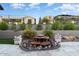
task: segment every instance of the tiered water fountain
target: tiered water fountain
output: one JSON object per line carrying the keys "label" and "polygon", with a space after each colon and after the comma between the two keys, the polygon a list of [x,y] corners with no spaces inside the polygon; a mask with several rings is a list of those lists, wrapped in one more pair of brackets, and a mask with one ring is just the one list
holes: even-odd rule
{"label": "tiered water fountain", "polygon": [[[61,35],[59,34],[55,34],[54,39],[49,39],[49,37],[44,35],[37,35],[33,37],[33,40],[26,39],[22,39],[22,37],[21,36],[15,37],[15,43],[16,45],[18,43],[20,47],[22,49],[26,51],[31,51],[44,50],[51,50],[56,49],[60,47],[61,37]],[[17,39],[18,39],[18,40],[17,41]],[[16,42],[17,42],[17,43],[16,43]]]}

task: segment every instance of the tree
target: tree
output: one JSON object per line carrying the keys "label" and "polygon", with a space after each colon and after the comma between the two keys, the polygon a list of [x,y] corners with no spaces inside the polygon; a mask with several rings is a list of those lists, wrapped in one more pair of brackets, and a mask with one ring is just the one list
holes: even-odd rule
{"label": "tree", "polygon": [[63,30],[63,24],[59,21],[55,21],[52,25],[52,29],[55,30]]}
{"label": "tree", "polygon": [[51,21],[49,17],[47,16],[46,16],[42,19],[41,23],[42,21],[42,25],[44,22],[46,24],[50,24]]}
{"label": "tree", "polygon": [[73,22],[69,20],[67,21],[66,21],[64,26],[64,30],[72,30],[76,29],[76,24],[72,23]]}

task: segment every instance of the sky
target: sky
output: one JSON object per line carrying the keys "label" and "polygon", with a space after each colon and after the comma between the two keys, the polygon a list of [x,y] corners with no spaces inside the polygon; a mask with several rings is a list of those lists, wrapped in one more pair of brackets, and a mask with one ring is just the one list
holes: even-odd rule
{"label": "sky", "polygon": [[36,18],[47,16],[55,16],[63,14],[75,15],[79,15],[79,3],[1,3],[2,7],[3,5],[4,10],[2,11],[0,11],[0,16],[10,15],[19,16],[32,16]]}

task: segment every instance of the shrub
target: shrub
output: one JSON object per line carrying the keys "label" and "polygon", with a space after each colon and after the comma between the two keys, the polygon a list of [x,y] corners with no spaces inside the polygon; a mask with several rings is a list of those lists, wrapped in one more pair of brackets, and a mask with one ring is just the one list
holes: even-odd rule
{"label": "shrub", "polygon": [[52,29],[55,30],[63,30],[63,24],[59,21],[55,21],[52,25]]}
{"label": "shrub", "polygon": [[74,26],[76,27],[76,30],[79,30],[79,25]]}
{"label": "shrub", "polygon": [[45,26],[45,30],[51,30],[51,28],[50,24],[46,24]]}
{"label": "shrub", "polygon": [[52,30],[44,30],[43,33],[44,35],[49,37],[50,39],[54,34]]}
{"label": "shrub", "polygon": [[0,36],[0,44],[14,44],[14,42],[13,38],[1,38]]}
{"label": "shrub", "polygon": [[20,24],[18,25],[20,25],[20,29],[23,30],[26,28],[24,23]]}
{"label": "shrub", "polygon": [[26,29],[30,29],[31,31],[32,27],[32,24],[27,24],[27,25]]}
{"label": "shrub", "polygon": [[41,24],[37,24],[36,26],[36,30],[42,30],[43,28]]}
{"label": "shrub", "polygon": [[16,24],[12,23],[12,30],[16,31]]}
{"label": "shrub", "polygon": [[1,23],[0,21],[0,30],[7,30],[8,28],[8,24],[7,23],[2,21]]}
{"label": "shrub", "polygon": [[32,37],[36,35],[36,32],[33,30],[29,29],[25,29],[23,34],[23,38],[27,38],[32,39]]}
{"label": "shrub", "polygon": [[64,26],[64,30],[75,30],[76,29],[76,25],[70,21],[66,21]]}

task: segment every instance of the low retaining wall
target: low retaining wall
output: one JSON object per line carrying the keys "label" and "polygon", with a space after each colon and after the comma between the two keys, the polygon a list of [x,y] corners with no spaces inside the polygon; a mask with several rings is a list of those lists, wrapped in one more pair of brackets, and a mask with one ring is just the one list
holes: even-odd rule
{"label": "low retaining wall", "polygon": [[[22,32],[24,31],[20,31],[16,32],[11,30],[8,30],[4,31],[0,30],[0,38],[13,38],[15,36],[22,35]],[[60,33],[62,35],[74,35],[79,36],[79,31],[77,30],[58,30],[53,32],[58,33]]]}
{"label": "low retaining wall", "polygon": [[[50,29],[52,25],[41,24],[41,25],[44,30],[46,26],[49,26]],[[9,24],[8,26],[8,30],[14,30],[12,28],[12,24]],[[32,29],[36,29],[37,24],[32,24]],[[18,25],[16,25],[16,29],[19,30],[22,28]],[[27,24],[24,26],[28,27],[28,24]]]}
{"label": "low retaining wall", "polygon": [[1,31],[0,29],[0,38],[14,38],[14,36],[22,35],[22,31],[20,31],[16,32],[11,30]]}
{"label": "low retaining wall", "polygon": [[55,33],[60,33],[62,35],[74,35],[79,36],[79,30],[58,30],[60,31],[55,31]]}

